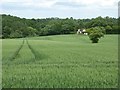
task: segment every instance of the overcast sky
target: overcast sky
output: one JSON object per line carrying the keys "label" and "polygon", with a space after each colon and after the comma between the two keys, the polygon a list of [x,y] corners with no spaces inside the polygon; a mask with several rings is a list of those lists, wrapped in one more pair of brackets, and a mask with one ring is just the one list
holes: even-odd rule
{"label": "overcast sky", "polygon": [[120,0],[2,0],[2,2],[0,4],[0,10],[2,14],[8,14],[21,17],[28,18],[42,18],[55,17],[64,18],[68,17],[79,18],[94,18],[100,16],[104,17],[107,16],[114,17],[118,17],[118,1]]}

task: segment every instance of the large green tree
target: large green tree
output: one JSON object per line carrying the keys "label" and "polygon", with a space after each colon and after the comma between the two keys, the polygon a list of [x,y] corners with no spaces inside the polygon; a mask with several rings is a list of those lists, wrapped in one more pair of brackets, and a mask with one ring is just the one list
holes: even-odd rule
{"label": "large green tree", "polygon": [[115,34],[119,33],[118,24],[118,22],[119,20],[115,18],[107,17],[109,16],[102,18],[104,17],[100,17],[89,19],[75,19],[71,17],[72,18],[59,19],[61,18],[52,18],[36,19],[30,19],[20,18],[15,16],[7,15],[3,14],[2,17],[2,37],[5,38],[13,38],[20,37],[35,36],[48,35],[65,34],[76,33],[76,32],[79,28],[82,29],[88,29],[94,27],[104,27],[106,30],[106,34]]}

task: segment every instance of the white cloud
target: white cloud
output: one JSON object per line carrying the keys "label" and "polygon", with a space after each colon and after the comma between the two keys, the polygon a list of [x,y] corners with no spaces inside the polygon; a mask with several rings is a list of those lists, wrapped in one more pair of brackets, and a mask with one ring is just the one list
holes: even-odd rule
{"label": "white cloud", "polygon": [[58,0],[2,0],[2,2],[3,4],[8,3],[15,3],[13,4],[17,3],[21,4],[23,6],[28,6],[29,8],[29,6],[34,8],[35,7],[50,7]]}
{"label": "white cloud", "polygon": [[35,7],[39,7],[37,8],[42,7],[44,7],[49,8],[53,6],[54,6],[55,3],[60,2],[58,3],[62,2],[62,3],[66,2],[66,7],[68,2],[68,4],[72,3],[71,6],[72,4],[75,5],[75,3],[78,7],[78,5],[82,6],[81,5],[88,7],[97,7],[95,6],[99,7],[103,6],[101,7],[115,7],[116,4],[116,7],[119,0],[2,0],[2,2],[3,4],[8,3],[19,3],[25,6],[29,6],[28,7],[30,6],[34,8]]}
{"label": "white cloud", "polygon": [[108,15],[115,17],[117,16],[118,9],[118,1],[120,0],[2,0],[2,13],[6,13],[15,15],[19,15],[23,17],[25,16],[28,17],[36,16],[37,17],[55,17],[53,16],[60,17],[67,17],[71,16],[76,17],[87,17],[104,16],[110,16]]}
{"label": "white cloud", "polygon": [[88,6],[105,6],[103,7],[113,6],[117,5],[117,4],[119,0],[68,0],[71,2],[81,4]]}

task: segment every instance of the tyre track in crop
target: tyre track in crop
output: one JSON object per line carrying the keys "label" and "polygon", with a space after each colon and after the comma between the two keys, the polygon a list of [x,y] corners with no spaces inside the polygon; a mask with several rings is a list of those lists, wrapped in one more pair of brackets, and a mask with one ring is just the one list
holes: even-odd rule
{"label": "tyre track in crop", "polygon": [[37,51],[29,44],[28,40],[26,40],[28,46],[30,50],[34,56],[36,60],[43,59],[45,56],[41,54]]}
{"label": "tyre track in crop", "polygon": [[28,64],[36,62],[35,61],[35,56],[34,55],[29,48],[27,42],[26,38],[25,41],[25,42],[22,49],[20,50],[19,55],[14,61],[13,64],[18,65]]}
{"label": "tyre track in crop", "polygon": [[13,62],[10,62],[15,60],[13,59],[17,59],[16,58],[23,47],[25,41],[23,39],[22,44],[17,48],[19,49],[15,49],[17,50],[12,54],[14,55],[12,55],[8,58],[5,60],[3,59],[5,58],[1,59],[5,62],[1,63],[4,65],[9,65]]}
{"label": "tyre track in crop", "polygon": [[14,60],[18,55],[23,46],[25,41],[23,40],[22,44],[20,46],[15,52],[12,57],[9,58],[10,61]]}
{"label": "tyre track in crop", "polygon": [[[6,61],[2,64],[5,65],[7,64],[8,65],[18,64],[17,63],[19,64],[24,63],[29,63],[27,62],[29,59],[29,62],[33,62],[34,60],[34,59],[30,57],[28,58],[27,56],[27,58],[21,53],[24,53],[29,56],[30,54],[32,57],[32,54],[35,59],[36,60],[40,60],[46,57],[45,56],[44,54],[39,54],[39,52],[34,49],[33,48],[29,43],[27,39],[23,39],[22,43],[18,48],[17,50],[16,48],[16,50],[11,57],[10,56],[7,60],[3,60]],[[24,61],[21,60],[25,59],[24,60]],[[19,59],[18,57],[19,55]]]}

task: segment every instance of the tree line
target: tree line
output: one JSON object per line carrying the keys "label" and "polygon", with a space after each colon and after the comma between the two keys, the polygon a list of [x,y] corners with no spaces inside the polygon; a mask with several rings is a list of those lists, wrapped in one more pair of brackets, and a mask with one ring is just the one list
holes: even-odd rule
{"label": "tree line", "polygon": [[117,18],[105,17],[104,18],[100,16],[95,18],[89,19],[77,19],[71,18],[73,17],[63,19],[59,18],[52,18],[36,19],[32,18],[32,19],[21,18],[14,16],[3,14],[2,15],[2,38],[19,38],[33,36],[51,35],[68,34],[76,33],[78,29],[87,29],[95,27],[103,27],[105,29],[105,33],[108,34],[118,34],[118,20]]}

